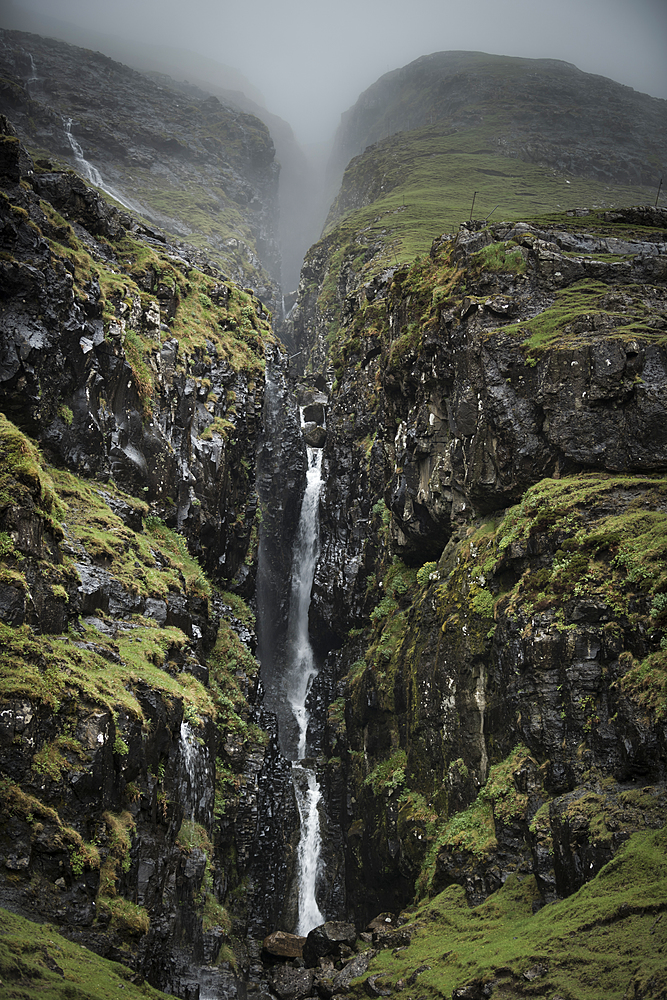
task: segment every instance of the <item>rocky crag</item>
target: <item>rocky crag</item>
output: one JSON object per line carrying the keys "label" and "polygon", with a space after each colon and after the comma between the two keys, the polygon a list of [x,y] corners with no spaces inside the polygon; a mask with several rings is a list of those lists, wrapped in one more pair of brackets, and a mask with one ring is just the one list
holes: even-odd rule
{"label": "rocky crag", "polygon": [[[277,748],[275,724],[256,703],[254,617],[239,594],[252,595],[259,521],[254,459],[261,436],[265,355],[277,349],[263,304],[200,260],[200,255],[111,207],[75,174],[36,167],[5,118],[2,122],[2,380],[2,569],[3,835],[2,901],[17,913],[54,921],[73,940],[128,965],[154,984],[184,997],[199,995],[197,965],[219,959],[224,968],[249,962],[243,940],[252,914],[252,890],[233,897],[245,878],[261,900],[274,893],[266,850],[274,860],[290,847],[295,824],[292,787]],[[279,801],[283,795],[282,825],[263,822],[261,800]],[[259,934],[279,917],[264,908]]]}
{"label": "rocky crag", "polygon": [[[348,913],[361,925],[380,910],[396,914],[414,891],[443,900],[435,910],[424,909],[419,937],[449,948],[450,913],[463,903],[477,907],[507,884],[521,894],[529,913],[581,891],[637,831],[665,828],[665,471],[667,215],[659,209],[639,208],[612,212],[575,210],[541,223],[470,223],[434,242],[429,255],[410,266],[395,266],[364,282],[349,261],[339,262],[336,315],[318,313],[320,286],[303,281],[301,306],[313,331],[310,362],[333,376],[325,450],[327,486],[322,502],[322,554],[313,589],[312,630],[326,633],[333,647],[324,672],[338,687],[338,697],[325,708],[327,768],[337,777],[339,821],[345,835]],[[445,980],[458,996],[521,995],[528,953],[517,949],[510,964],[478,957],[447,971]],[[425,944],[409,948],[402,963],[372,963],[365,993],[385,996],[424,975],[422,995],[442,988],[446,956],[423,963]],[[551,968],[553,989],[566,983],[565,962],[550,953],[538,980]],[[648,976],[636,995],[658,997],[665,984]],[[622,912],[606,918],[620,942],[629,931]],[[310,254],[328,267],[327,237]],[[651,889],[632,912],[653,913]],[[408,944],[407,932],[388,943],[399,950]],[[664,884],[656,912],[665,906]]]}
{"label": "rocky crag", "polygon": [[104,55],[33,34],[2,30],[0,48],[3,66],[0,109],[11,118],[21,138],[35,153],[85,173],[81,158],[88,164],[88,179],[103,187],[123,205],[158,226],[200,248],[237,283],[251,287],[272,308],[279,302],[280,262],[278,243],[278,173],[273,142],[266,125],[253,115],[224,105],[218,98],[198,91],[191,95],[155,81]]}

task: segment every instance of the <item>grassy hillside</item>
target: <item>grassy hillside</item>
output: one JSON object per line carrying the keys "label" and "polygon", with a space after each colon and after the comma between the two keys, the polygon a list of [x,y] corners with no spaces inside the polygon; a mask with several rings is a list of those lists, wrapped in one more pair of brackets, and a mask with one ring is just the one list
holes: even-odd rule
{"label": "grassy hillside", "polygon": [[166,994],[152,988],[136,973],[122,965],[105,960],[91,951],[65,939],[49,924],[40,925],[0,909],[0,997],[15,1000],[30,1000],[38,996],[44,1000],[111,1000],[121,996],[126,1000],[166,997]]}
{"label": "grassy hillside", "polygon": [[355,997],[383,995],[402,988],[412,999],[451,996],[454,989],[468,988],[455,996],[473,998],[493,995],[494,999],[526,996],[584,1000],[663,997],[667,994],[667,925],[663,919],[667,904],[667,830],[634,835],[623,849],[593,880],[571,897],[532,913],[537,894],[534,879],[511,876],[503,887],[475,909],[467,906],[463,889],[455,885],[410,913],[409,922],[419,928],[408,947],[383,950],[372,963],[365,979],[372,979],[366,991],[359,985],[354,990]]}
{"label": "grassy hillside", "polygon": [[354,241],[365,258],[364,275],[369,277],[384,267],[412,261],[418,255],[429,252],[432,240],[444,232],[452,232],[471,217],[479,220],[493,215],[494,221],[524,219],[567,211],[578,206],[607,209],[655,201],[655,191],[645,187],[612,184],[559,172],[555,169],[502,156],[494,137],[502,123],[486,120],[484,126],[464,131],[445,129],[437,125],[395,135],[370,148],[348,165],[340,193],[331,210],[324,233],[340,246]]}

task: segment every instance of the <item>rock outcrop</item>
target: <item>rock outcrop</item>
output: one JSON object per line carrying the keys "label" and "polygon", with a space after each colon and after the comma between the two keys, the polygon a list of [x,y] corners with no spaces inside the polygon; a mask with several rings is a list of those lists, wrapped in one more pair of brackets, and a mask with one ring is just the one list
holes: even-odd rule
{"label": "rock outcrop", "polygon": [[[530,224],[464,225],[458,235],[437,240],[427,261],[390,271],[348,295],[337,340],[327,356],[335,374],[324,452],[330,473],[322,500],[322,555],[314,585],[312,618],[341,650],[330,655],[325,674],[342,684],[329,708],[326,744],[351,794],[338,800],[346,841],[348,905],[359,920],[404,904],[418,875],[423,889],[437,890],[457,881],[477,904],[504,882],[509,871],[535,872],[544,901],[574,890],[585,860],[592,876],[611,856],[615,839],[583,833],[576,849],[565,845],[552,858],[553,839],[562,837],[562,809],[583,797],[598,823],[606,787],[621,798],[643,787],[661,803],[665,777],[665,725],[660,689],[663,568],[648,539],[661,532],[663,475],[667,464],[665,427],[666,220],[659,209],[565,216],[552,228]],[[473,839],[457,836],[457,817],[469,808]],[[621,840],[638,827],[628,817]]]}
{"label": "rock outcrop", "polygon": [[110,206],[75,175],[34,167],[5,119],[2,138],[8,197],[2,201],[2,263],[0,402],[4,412],[44,447],[50,456],[82,474],[112,479],[132,493],[148,495],[156,504],[153,510],[184,533],[209,572],[242,585],[249,572],[244,562],[258,509],[252,488],[255,451],[263,401],[264,338],[269,336],[268,316],[261,303],[206,264],[200,271],[196,254],[139,225]]}
{"label": "rock outcrop", "polygon": [[242,287],[250,286],[270,308],[279,307],[280,262],[278,244],[278,171],[273,143],[267,127],[255,116],[225,105],[211,94],[183,94],[97,52],[23,32],[1,31],[0,48],[5,69],[0,94],[0,110],[12,120],[23,142],[36,154],[73,167],[126,208],[174,235],[204,249],[210,258]]}
{"label": "rock outcrop", "polygon": [[[199,995],[197,965],[219,962],[248,967],[247,953],[230,948],[254,920],[261,931],[278,916],[263,900],[280,898],[280,886],[268,859],[290,849],[297,821],[288,766],[278,751],[274,719],[259,707],[253,616],[239,595],[221,591],[222,584],[251,596],[258,533],[254,465],[262,424],[265,350],[274,342],[262,304],[188,250],[110,207],[76,175],[37,167],[3,118],[1,152],[2,325],[0,551],[0,601],[3,773],[0,900],[25,916],[51,919],[72,940],[131,966],[152,983],[183,997]],[[283,796],[284,802],[273,825],[265,816]],[[209,975],[225,978],[218,964]]]}

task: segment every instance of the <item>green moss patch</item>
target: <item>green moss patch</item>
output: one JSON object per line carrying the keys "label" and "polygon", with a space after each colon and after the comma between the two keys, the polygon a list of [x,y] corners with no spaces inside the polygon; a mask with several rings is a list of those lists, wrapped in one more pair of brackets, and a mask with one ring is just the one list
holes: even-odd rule
{"label": "green moss patch", "polygon": [[[493,985],[493,994],[500,997],[537,996],[561,996],[570,1000],[597,1000],[600,996],[621,1000],[643,987],[645,996],[659,996],[666,985],[664,951],[667,946],[667,926],[662,915],[667,908],[667,831],[635,834],[598,876],[569,898],[533,913],[533,902],[539,897],[534,879],[512,875],[501,889],[473,910],[466,905],[464,891],[455,885],[410,913],[410,920],[420,928],[408,948],[381,952],[371,963],[367,976],[380,975],[375,985],[397,990],[410,984],[410,995],[417,999],[450,996],[453,990],[473,983]],[[364,996],[361,984],[352,988],[355,997]]]}
{"label": "green moss patch", "polygon": [[38,924],[0,909],[0,996],[10,998],[32,998],[38,996],[44,1000],[116,1000],[120,995],[127,1000],[165,997],[166,995],[138,979],[133,970],[117,963],[109,961],[59,935],[51,924]]}

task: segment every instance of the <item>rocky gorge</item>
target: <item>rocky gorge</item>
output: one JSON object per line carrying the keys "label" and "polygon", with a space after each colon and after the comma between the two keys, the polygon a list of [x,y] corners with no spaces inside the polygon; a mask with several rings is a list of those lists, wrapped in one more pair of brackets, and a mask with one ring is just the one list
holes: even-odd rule
{"label": "rocky gorge", "polygon": [[[381,141],[350,163],[324,235],[307,255],[284,349],[272,327],[270,286],[200,243],[194,245],[108,200],[44,148],[30,119],[53,120],[27,85],[5,82],[0,153],[0,438],[0,656],[2,771],[0,991],[9,996],[175,995],[182,997],[429,997],[661,997],[667,995],[664,960],[666,755],[667,491],[667,215],[662,208],[613,204],[620,188],[602,206],[467,220],[416,248],[409,235],[422,209],[411,186],[425,158],[421,125],[401,132],[402,164],[385,192],[371,180],[385,171],[387,148]],[[297,935],[301,825],[285,730],[294,725],[275,686],[288,655],[295,551],[307,473],[315,450],[321,468],[316,559],[306,620],[314,674],[306,690],[303,758],[318,781],[320,850],[314,892],[323,922]],[[218,149],[222,161],[252,184],[233,132]],[[261,124],[235,121],[268,155]],[[50,44],[29,39],[36,66],[44,66]],[[191,161],[209,169],[195,139],[183,138]],[[94,104],[94,82],[82,88],[81,105]],[[369,236],[364,211],[382,219]],[[23,58],[11,39],[10,67]]]}

